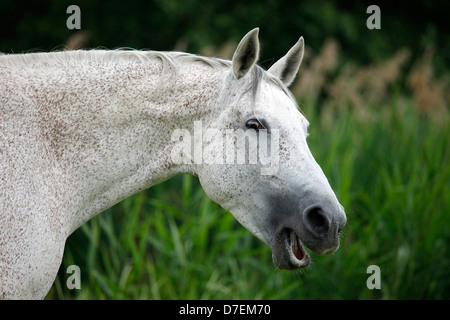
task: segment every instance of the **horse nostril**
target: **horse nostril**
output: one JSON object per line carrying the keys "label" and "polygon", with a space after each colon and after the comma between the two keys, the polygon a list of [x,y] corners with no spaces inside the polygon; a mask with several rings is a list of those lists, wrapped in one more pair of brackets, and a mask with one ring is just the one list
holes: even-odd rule
{"label": "horse nostril", "polygon": [[311,207],[306,209],[304,213],[304,215],[306,222],[308,226],[312,232],[318,234],[322,234],[328,231],[329,227],[329,222],[324,213],[322,209],[323,208],[318,207],[314,206],[316,207]]}

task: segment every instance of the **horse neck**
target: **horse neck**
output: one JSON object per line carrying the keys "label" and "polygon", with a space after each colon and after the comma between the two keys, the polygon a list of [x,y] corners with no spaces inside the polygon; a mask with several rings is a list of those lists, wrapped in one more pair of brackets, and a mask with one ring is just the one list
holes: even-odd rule
{"label": "horse neck", "polygon": [[151,59],[145,63],[127,63],[118,61],[114,64],[91,67],[88,60],[61,72],[55,71],[47,77],[48,88],[40,88],[44,91],[48,90],[45,99],[48,107],[40,107],[41,121],[48,121],[45,125],[49,130],[43,135],[47,141],[48,149],[53,151],[57,163],[67,182],[68,194],[72,194],[73,207],[69,209],[72,222],[71,232],[93,216],[129,196],[180,173],[195,173],[193,167],[186,165],[175,165],[170,159],[172,144],[171,135],[175,129],[185,129],[192,130],[192,121],[209,118],[215,111],[218,88],[223,78],[224,70],[216,70],[200,63],[180,65],[176,77],[171,78],[172,72],[169,72],[161,78],[162,66],[160,59]]}

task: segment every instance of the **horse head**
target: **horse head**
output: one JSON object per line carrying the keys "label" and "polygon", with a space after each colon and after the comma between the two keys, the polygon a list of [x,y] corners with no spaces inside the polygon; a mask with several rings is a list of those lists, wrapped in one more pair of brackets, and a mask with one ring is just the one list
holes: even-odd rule
{"label": "horse head", "polygon": [[[332,253],[339,248],[339,234],[346,222],[345,213],[322,170],[313,157],[307,144],[309,122],[299,110],[295,100],[287,88],[293,81],[299,69],[304,53],[304,41],[302,36],[289,52],[266,71],[257,65],[259,50],[258,29],[253,29],[241,40],[233,56],[231,66],[225,77],[217,101],[218,114],[211,118],[206,125],[218,132],[234,132],[236,136],[244,135],[243,143],[237,143],[239,137],[229,140],[234,148],[226,148],[227,160],[245,153],[248,159],[258,159],[252,162],[223,161],[219,163],[202,163],[197,166],[197,173],[204,189],[210,198],[232,213],[241,224],[272,248],[272,255],[275,266],[282,269],[293,269],[307,266],[310,262],[310,255],[305,250],[305,246],[318,255]],[[261,150],[266,150],[270,160],[263,162]],[[206,148],[214,143],[214,139],[204,142]]]}

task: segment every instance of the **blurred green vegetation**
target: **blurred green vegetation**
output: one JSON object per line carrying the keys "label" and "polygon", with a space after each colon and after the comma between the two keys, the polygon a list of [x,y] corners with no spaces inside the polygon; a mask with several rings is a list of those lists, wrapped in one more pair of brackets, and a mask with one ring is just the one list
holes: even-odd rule
{"label": "blurred green vegetation", "polygon": [[[370,122],[362,121],[353,110],[338,112],[329,107],[320,113],[311,105],[303,109],[311,123],[308,144],[346,210],[348,220],[339,250],[332,255],[320,256],[312,254],[312,265],[301,271],[282,271],[275,268],[271,259],[271,249],[256,238],[236,221],[232,215],[207,198],[196,177],[185,175],[179,176],[135,195],[94,218],[78,230],[68,239],[63,264],[48,299],[197,299],[448,299],[450,295],[450,235],[447,230],[450,223],[450,150],[449,146],[450,126],[436,123],[430,118],[423,118],[410,100],[406,109],[393,108],[377,115]],[[70,264],[77,264],[81,270],[81,290],[68,290],[65,283],[69,275],[65,271]],[[367,267],[373,264],[379,266],[381,271],[381,290],[370,290],[366,287]],[[398,102],[393,98],[392,106]]]}
{"label": "blurred green vegetation", "polygon": [[[0,52],[8,53],[59,50],[79,31],[66,29],[66,8],[73,3],[81,8],[81,26],[87,39],[86,48],[107,48],[130,47],[138,49],[168,50],[179,49],[197,54],[211,46],[219,48],[228,41],[238,42],[245,33],[258,25],[262,50],[260,64],[267,68],[290,48],[300,36],[304,36],[308,50],[297,81],[291,88],[311,124],[308,144],[346,210],[348,219],[340,249],[331,256],[312,256],[313,264],[305,270],[297,272],[280,271],[273,266],[270,249],[247,231],[227,212],[208,199],[195,176],[179,176],[129,198],[88,222],[68,239],[63,264],[47,299],[419,299],[450,299],[450,235],[447,231],[450,221],[450,157],[449,94],[450,30],[444,1],[377,2],[381,10],[381,30],[366,29],[367,8],[373,1],[317,1],[235,0],[199,1],[189,0],[117,1],[49,1],[0,0]],[[65,269],[72,264],[81,266],[82,290],[67,290]],[[382,290],[368,290],[366,268],[372,264],[381,266]]]}

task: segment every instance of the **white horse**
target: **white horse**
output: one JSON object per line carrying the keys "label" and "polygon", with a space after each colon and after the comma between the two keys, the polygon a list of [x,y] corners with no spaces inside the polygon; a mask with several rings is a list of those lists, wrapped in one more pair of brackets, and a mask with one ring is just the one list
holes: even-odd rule
{"label": "white horse", "polygon": [[[345,214],[321,169],[312,156],[306,142],[308,122],[298,110],[295,100],[287,88],[295,77],[303,57],[304,43],[302,37],[287,54],[266,71],[256,65],[259,53],[258,29],[253,29],[242,39],[230,61],[175,52],[109,51],[98,50],[8,55],[0,55],[0,298],[44,298],[55,278],[61,262],[66,239],[76,229],[97,214],[135,193],[181,173],[196,174],[208,196],[234,215],[241,224],[272,248],[274,264],[279,268],[290,269],[305,267],[311,259],[304,246],[318,254],[333,253],[339,246],[339,233],[346,221]],[[203,130],[214,128],[218,133],[230,129],[252,130],[258,134],[246,136],[251,140],[264,133],[268,137],[277,133],[278,143],[270,146],[270,153],[278,155],[277,167],[273,174],[261,174],[261,164],[207,163],[200,161],[174,161],[171,154],[178,141],[172,137],[175,130],[192,130],[194,121],[201,121]],[[248,146],[254,141],[247,141],[245,152],[257,152]],[[211,147],[215,140],[203,141],[204,147]]]}

